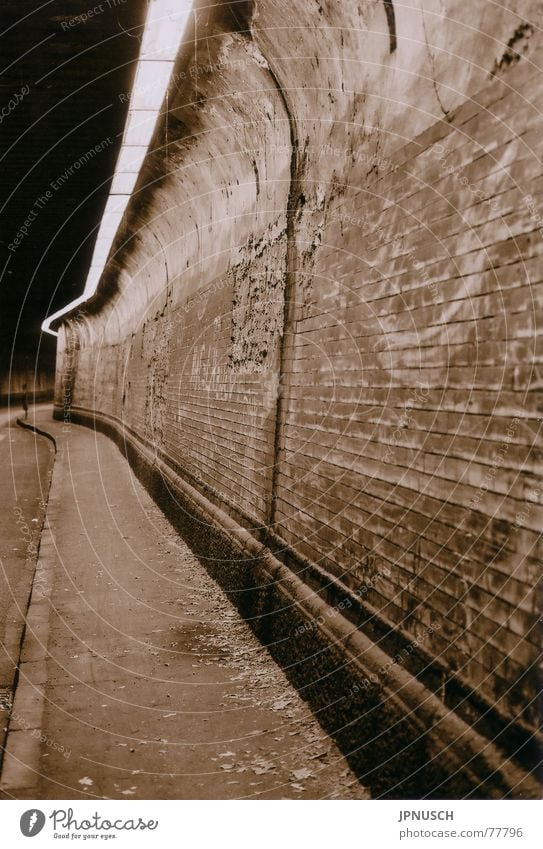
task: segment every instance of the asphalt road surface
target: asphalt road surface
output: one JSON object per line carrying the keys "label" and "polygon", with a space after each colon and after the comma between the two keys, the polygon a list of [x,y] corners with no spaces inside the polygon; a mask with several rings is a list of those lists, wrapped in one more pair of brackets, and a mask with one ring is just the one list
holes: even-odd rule
{"label": "asphalt road surface", "polygon": [[[3,410],[0,414],[0,639],[0,742],[3,746],[5,716],[10,705],[25,616],[31,589],[50,478],[54,457],[53,445],[49,440],[21,427],[16,424],[17,412]],[[48,406],[42,406],[40,412],[47,410]]]}

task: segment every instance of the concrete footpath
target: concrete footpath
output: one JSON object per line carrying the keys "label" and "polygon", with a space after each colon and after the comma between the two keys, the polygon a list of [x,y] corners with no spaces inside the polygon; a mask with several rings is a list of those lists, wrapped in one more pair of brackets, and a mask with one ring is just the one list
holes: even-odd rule
{"label": "concrete footpath", "polygon": [[61,799],[96,798],[234,799],[239,798],[352,799],[369,798],[340,753],[278,667],[147,494],[114,444],[105,436],[71,424],[66,433],[45,414],[37,414],[37,425],[55,435],[58,449],[23,646],[0,786],[4,798]]}

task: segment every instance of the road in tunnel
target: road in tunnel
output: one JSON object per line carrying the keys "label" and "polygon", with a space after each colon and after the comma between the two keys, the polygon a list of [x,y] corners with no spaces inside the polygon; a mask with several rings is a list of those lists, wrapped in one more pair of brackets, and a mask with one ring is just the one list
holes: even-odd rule
{"label": "road in tunnel", "polygon": [[[36,625],[69,661],[83,661],[62,622],[100,636],[100,622],[114,616],[116,588],[99,564],[110,556],[131,594],[118,611],[129,643],[147,599],[169,611],[177,600],[157,590],[168,574],[150,577],[135,554],[115,551],[117,513],[135,535],[133,493],[147,503],[136,477],[189,547],[178,557],[208,587],[204,567],[304,699],[362,784],[377,798],[531,798],[540,794],[540,606],[537,587],[541,553],[541,380],[542,182],[540,0],[519,0],[509,7],[476,0],[467,13],[463,0],[347,3],[288,0],[196,1],[149,147],[138,145],[141,168],[132,193],[100,223],[115,241],[101,244],[92,293],[51,320],[58,337],[54,415],[67,449],[57,469],[74,466],[50,515],[67,554],[45,581],[63,600],[58,622],[44,603],[35,612]],[[99,705],[85,706],[62,669],[50,677],[50,656],[31,643],[26,657],[31,686],[51,691],[53,704],[20,694],[35,711],[30,722],[49,722],[57,742],[64,708],[70,704],[75,739],[81,718],[105,730],[96,740],[121,771],[129,767],[111,754]],[[73,760],[57,750],[38,792],[54,795],[53,767],[72,790],[91,774],[76,777]],[[110,508],[73,542],[64,523],[79,527],[83,497],[95,512]],[[119,79],[110,67],[91,100],[93,108],[110,104]],[[101,432],[113,439],[129,463],[99,499],[98,474],[108,481],[119,459]],[[82,680],[99,681],[101,660],[84,654]],[[148,718],[156,706],[144,680],[136,712]],[[27,774],[14,772],[7,783],[28,795]],[[143,656],[154,677],[164,645],[148,658],[145,633]],[[31,746],[23,728],[13,727],[13,743]],[[61,20],[60,31],[74,34],[84,23]],[[71,574],[78,545],[87,567]],[[182,613],[190,618],[190,595],[180,594]],[[83,460],[93,443],[99,468]],[[52,556],[55,540],[49,528],[44,548]],[[123,792],[107,781],[97,792]],[[82,277],[70,276],[70,298]],[[100,151],[113,160],[113,144]],[[95,487],[82,495],[85,478]]]}
{"label": "road in tunnel", "polygon": [[[17,412],[11,411],[0,415],[0,478],[0,536],[1,542],[0,567],[0,730],[2,753],[10,710],[12,704],[21,644],[27,609],[31,593],[53,464],[54,450],[49,440],[16,425]],[[34,417],[35,409],[30,409],[30,419]],[[48,413],[53,408],[45,407]]]}

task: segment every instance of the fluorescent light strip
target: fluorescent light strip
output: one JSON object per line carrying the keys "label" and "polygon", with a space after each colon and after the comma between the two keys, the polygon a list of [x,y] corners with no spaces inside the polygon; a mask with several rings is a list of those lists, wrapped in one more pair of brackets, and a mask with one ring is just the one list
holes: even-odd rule
{"label": "fluorescent light strip", "polygon": [[51,323],[87,300],[95,294],[109,255],[114,240],[134,189],[151,141],[191,10],[193,0],[150,0],[122,142],[109,195],[99,228],[83,294],[63,308],[45,319],[42,325],[42,331],[58,337],[57,332],[50,329]]}

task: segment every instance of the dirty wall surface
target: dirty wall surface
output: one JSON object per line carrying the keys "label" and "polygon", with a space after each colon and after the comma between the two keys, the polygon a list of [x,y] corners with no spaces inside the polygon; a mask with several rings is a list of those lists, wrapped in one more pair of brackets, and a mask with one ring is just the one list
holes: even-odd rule
{"label": "dirty wall surface", "polygon": [[270,534],[302,562],[317,566],[358,595],[366,622],[390,628],[416,650],[419,665],[433,669],[436,690],[452,680],[509,723],[531,732],[536,726],[537,603],[534,594],[542,513],[536,442],[540,411],[539,345],[536,334],[542,272],[540,35],[529,21],[540,20],[541,2],[515,2],[504,8],[486,2],[354,3],[264,0],[200,11],[189,49],[181,51],[167,108],[97,296],[60,326],[56,405],[105,414],[133,432],[200,490],[259,536]]}

